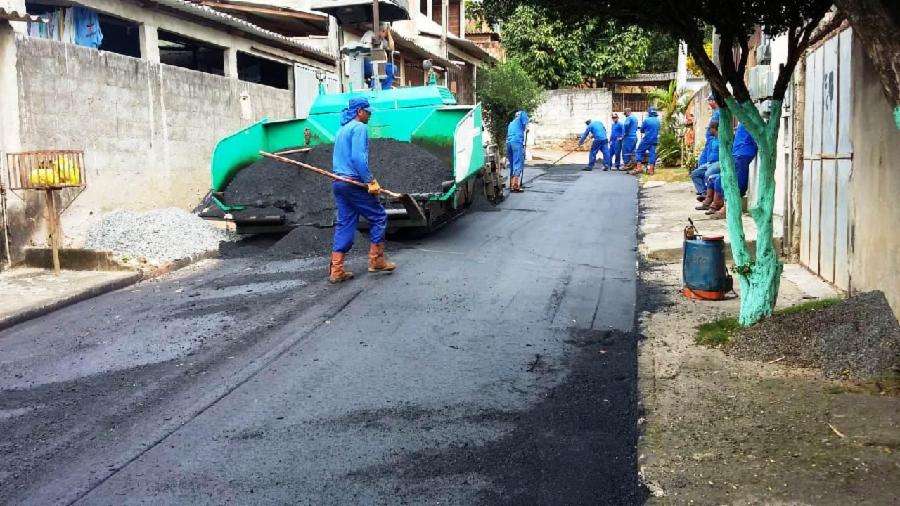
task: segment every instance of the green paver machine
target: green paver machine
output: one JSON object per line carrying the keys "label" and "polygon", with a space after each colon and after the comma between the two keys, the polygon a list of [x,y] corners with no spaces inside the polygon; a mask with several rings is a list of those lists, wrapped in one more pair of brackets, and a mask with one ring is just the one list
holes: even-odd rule
{"label": "green paver machine", "polygon": [[[432,85],[363,92],[369,98],[373,113],[369,123],[370,138],[386,138],[415,144],[434,154],[451,168],[453,177],[432,192],[412,195],[426,212],[426,222],[410,220],[403,206],[388,201],[389,224],[392,229],[411,227],[431,229],[449,220],[470,205],[477,191],[485,191],[488,199],[495,200],[501,197],[503,185],[497,152],[492,148],[487,156],[483,142],[482,106],[457,105],[453,94],[445,87]],[[243,206],[233,207],[222,201],[224,190],[236,173],[261,158],[260,151],[275,153],[293,148],[333,143],[339,127],[340,116],[350,97],[360,93],[320,94],[314,103],[307,118],[282,121],[261,121],[219,141],[213,153],[211,176],[211,202],[222,211],[222,218],[234,222],[239,232],[252,233],[283,230],[296,224],[282,223],[246,212],[236,213],[232,211],[251,211]],[[478,188],[479,175],[484,186]],[[233,219],[238,213],[242,219]],[[388,166],[378,170],[391,170]]]}
{"label": "green paver machine", "polygon": [[[373,113],[368,125],[370,138],[383,138],[412,143],[430,152],[446,163],[452,171],[452,177],[431,192],[412,195],[425,212],[425,219],[413,219],[398,202],[386,199],[390,229],[406,228],[433,229],[455,217],[472,203],[477,191],[484,191],[488,200],[497,201],[503,197],[503,180],[500,174],[499,152],[494,145],[485,148],[481,105],[459,105],[451,90],[437,84],[381,90],[368,90],[361,81],[363,57],[378,53],[371,48],[358,45],[343,51],[351,64],[350,83],[351,92],[327,94],[323,84],[306,118],[281,121],[261,121],[219,141],[213,153],[211,176],[212,184],[207,209],[214,208],[217,213],[205,213],[234,223],[239,233],[256,233],[284,230],[298,225],[278,220],[278,216],[259,216],[243,206],[231,206],[223,200],[224,190],[237,172],[260,159],[260,151],[275,153],[289,149],[332,143],[339,128],[341,112],[354,94],[368,97]],[[349,5],[357,6],[348,19],[361,19],[370,11],[377,27],[379,1],[341,0],[333,13],[341,23]],[[383,77],[373,55],[375,79]],[[382,12],[392,0],[380,0]],[[392,20],[403,14],[392,10]],[[390,170],[389,166],[377,168],[381,171]]]}

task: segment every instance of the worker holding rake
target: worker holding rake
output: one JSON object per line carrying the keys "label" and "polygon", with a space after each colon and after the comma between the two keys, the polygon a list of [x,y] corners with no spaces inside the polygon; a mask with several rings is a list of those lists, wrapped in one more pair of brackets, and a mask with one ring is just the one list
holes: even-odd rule
{"label": "worker holding rake", "polygon": [[370,246],[368,258],[368,272],[389,272],[397,268],[395,264],[385,259],[384,254],[387,214],[385,209],[377,197],[381,192],[381,187],[369,170],[369,157],[367,124],[371,115],[369,103],[366,97],[353,97],[342,114],[341,126],[335,138],[333,157],[333,172],[342,177],[365,183],[369,188],[362,188],[346,182],[334,181],[333,188],[337,211],[329,278],[330,283],[338,283],[352,279],[353,274],[344,268],[345,255],[352,247],[360,215],[364,216],[370,224]]}

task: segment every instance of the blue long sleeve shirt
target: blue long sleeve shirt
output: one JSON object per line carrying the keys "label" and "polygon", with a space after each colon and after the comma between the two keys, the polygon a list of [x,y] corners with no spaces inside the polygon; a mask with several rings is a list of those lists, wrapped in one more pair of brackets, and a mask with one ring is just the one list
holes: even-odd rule
{"label": "blue long sleeve shirt", "polygon": [[525,133],[528,122],[528,116],[526,112],[520,111],[513,120],[509,123],[507,133],[507,142],[510,143],[524,144]]}
{"label": "blue long sleeve shirt", "polygon": [[590,134],[594,140],[607,140],[607,135],[605,127],[601,121],[595,120],[590,122],[580,139],[578,144],[582,144],[587,138]]}
{"label": "blue long sleeve shirt", "polygon": [[355,179],[365,183],[371,182],[373,177],[369,169],[369,163],[368,134],[366,125],[354,119],[344,124],[339,130],[335,138],[333,154],[333,165],[332,169],[335,174]]}
{"label": "blue long sleeve shirt", "polygon": [[657,115],[651,115],[646,117],[642,123],[640,129],[643,135],[644,141],[650,143],[658,143],[658,136],[660,128],[660,121]]}
{"label": "blue long sleeve shirt", "polygon": [[619,138],[624,136],[624,127],[622,123],[617,121],[612,123],[611,128],[610,136],[613,141],[618,140]]}
{"label": "blue long sleeve shirt", "polygon": [[756,142],[755,142],[747,129],[741,124],[739,124],[735,132],[732,153],[736,157],[742,157],[753,158],[757,155],[758,149]]}
{"label": "blue long sleeve shirt", "polygon": [[632,137],[636,136],[638,127],[638,120],[634,115],[630,115],[625,118],[623,127],[624,129],[624,137]]}
{"label": "blue long sleeve shirt", "polygon": [[707,141],[705,146],[698,161],[698,166],[703,164],[717,162],[719,159],[719,141],[717,136],[710,136],[707,129]]}

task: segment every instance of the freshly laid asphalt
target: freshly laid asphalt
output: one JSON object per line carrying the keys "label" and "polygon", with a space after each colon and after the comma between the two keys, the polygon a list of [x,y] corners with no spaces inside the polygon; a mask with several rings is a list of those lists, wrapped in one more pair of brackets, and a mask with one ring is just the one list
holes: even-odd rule
{"label": "freshly laid asphalt", "polygon": [[401,266],[394,274],[368,275],[359,256],[349,265],[358,278],[337,287],[325,283],[324,260],[229,259],[207,268],[196,267],[80,303],[0,333],[0,504],[513,504],[517,505],[642,504],[646,496],[637,477],[637,338],[635,334],[637,185],[635,179],[619,173],[583,173],[570,166],[543,171],[529,168],[527,192],[511,196],[497,208],[468,213],[428,238],[389,245],[389,257]]}

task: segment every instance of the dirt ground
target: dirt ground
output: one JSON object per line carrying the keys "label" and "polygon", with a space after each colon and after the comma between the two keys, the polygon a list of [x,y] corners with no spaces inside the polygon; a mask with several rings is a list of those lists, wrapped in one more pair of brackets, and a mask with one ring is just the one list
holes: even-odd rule
{"label": "dirt ground", "polygon": [[[691,302],[680,295],[680,264],[642,266],[640,328],[645,337],[640,352],[641,387],[645,418],[639,452],[642,477],[652,495],[648,504],[754,504],[877,505],[900,504],[900,398],[875,393],[864,386],[826,379],[820,371],[794,368],[777,363],[748,362],[729,357],[720,350],[694,344],[696,324],[736,314],[738,301],[714,302]],[[779,307],[800,303],[804,295],[789,282],[783,280]]]}

